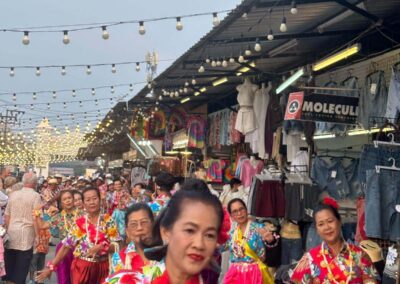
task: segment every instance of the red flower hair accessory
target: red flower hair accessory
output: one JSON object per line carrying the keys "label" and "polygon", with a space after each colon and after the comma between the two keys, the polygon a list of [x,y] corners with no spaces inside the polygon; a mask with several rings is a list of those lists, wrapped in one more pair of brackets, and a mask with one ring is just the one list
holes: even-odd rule
{"label": "red flower hair accessory", "polygon": [[322,203],[326,205],[330,206],[336,209],[337,211],[339,208],[339,206],[336,200],[332,198],[328,197],[326,197],[324,198]]}
{"label": "red flower hair accessory", "polygon": [[218,236],[218,241],[217,239],[218,244],[224,244],[229,238],[229,231],[231,227],[231,223],[229,214],[225,207],[224,209],[223,207],[223,220]]}

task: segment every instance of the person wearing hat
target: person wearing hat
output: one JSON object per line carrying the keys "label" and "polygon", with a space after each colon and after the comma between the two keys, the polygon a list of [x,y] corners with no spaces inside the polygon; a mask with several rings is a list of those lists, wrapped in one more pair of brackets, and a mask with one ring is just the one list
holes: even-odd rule
{"label": "person wearing hat", "polygon": [[347,284],[364,283],[379,283],[379,276],[369,256],[358,246],[348,243],[343,239],[341,229],[341,217],[338,212],[338,205],[336,201],[327,197],[314,209],[313,214],[314,222],[317,232],[323,241],[320,245],[312,249],[304,255],[297,265],[291,277],[292,283],[331,283],[336,284],[343,283]]}
{"label": "person wearing hat", "polygon": [[154,201],[150,202],[149,205],[152,210],[154,215],[157,216],[161,210],[162,209],[167,205],[171,197],[171,192],[176,182],[176,180],[174,176],[168,173],[161,172],[156,178],[155,181],[156,186],[156,190],[154,194]]}

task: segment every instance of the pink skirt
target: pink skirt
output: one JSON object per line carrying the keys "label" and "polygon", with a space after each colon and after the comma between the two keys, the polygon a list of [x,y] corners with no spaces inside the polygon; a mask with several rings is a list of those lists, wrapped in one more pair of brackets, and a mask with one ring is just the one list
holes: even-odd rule
{"label": "pink skirt", "polygon": [[257,264],[255,263],[249,263],[242,262],[238,263],[232,263],[224,278],[223,283],[226,284],[241,284],[243,283],[262,284],[263,280],[261,272]]}

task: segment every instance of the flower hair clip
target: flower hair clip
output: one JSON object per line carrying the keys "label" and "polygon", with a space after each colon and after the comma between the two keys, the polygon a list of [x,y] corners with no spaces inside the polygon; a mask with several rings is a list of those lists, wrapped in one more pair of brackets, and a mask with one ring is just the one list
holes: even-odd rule
{"label": "flower hair clip", "polygon": [[337,211],[339,208],[339,206],[336,200],[332,198],[328,197],[326,197],[324,198],[322,203],[325,205],[331,206],[332,207],[336,209]]}

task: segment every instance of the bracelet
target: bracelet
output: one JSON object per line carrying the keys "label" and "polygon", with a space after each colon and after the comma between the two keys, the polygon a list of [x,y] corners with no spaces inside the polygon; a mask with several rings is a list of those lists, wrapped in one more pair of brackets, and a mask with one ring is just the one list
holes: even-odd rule
{"label": "bracelet", "polygon": [[33,213],[35,217],[42,217],[42,210],[40,209],[36,209],[32,211],[34,212]]}
{"label": "bracelet", "polygon": [[46,265],[47,269],[48,267],[50,271],[53,272],[57,269],[57,266],[52,263],[52,261],[48,261]]}

